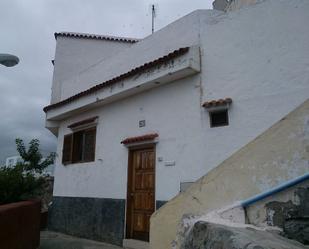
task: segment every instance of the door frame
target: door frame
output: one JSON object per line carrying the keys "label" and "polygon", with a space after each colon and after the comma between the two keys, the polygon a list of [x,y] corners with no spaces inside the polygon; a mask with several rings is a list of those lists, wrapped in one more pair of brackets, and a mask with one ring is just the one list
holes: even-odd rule
{"label": "door frame", "polygon": [[135,150],[136,151],[146,149],[153,149],[154,155],[154,188],[153,192],[154,196],[154,213],[156,210],[156,142],[151,142],[153,143],[148,143],[136,145],[129,146],[128,149],[128,157],[127,178],[127,190],[126,199],[125,220],[125,238],[123,239],[133,239],[131,234],[133,229],[132,230],[133,223],[132,221],[131,206],[132,203],[129,189],[130,190],[132,186],[132,182],[133,166],[133,156],[132,156]]}

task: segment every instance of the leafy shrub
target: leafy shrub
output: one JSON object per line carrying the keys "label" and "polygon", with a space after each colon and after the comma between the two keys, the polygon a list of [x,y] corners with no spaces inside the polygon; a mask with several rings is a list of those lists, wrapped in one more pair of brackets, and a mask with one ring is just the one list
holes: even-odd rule
{"label": "leafy shrub", "polygon": [[0,204],[10,203],[34,198],[40,196],[42,193],[45,182],[45,178],[41,174],[45,168],[54,163],[55,153],[51,153],[44,161],[42,155],[39,149],[39,140],[34,139],[29,142],[29,147],[27,151],[23,141],[24,140],[18,139],[14,141],[16,142],[17,150],[19,154],[22,158],[24,162],[20,162],[15,166],[11,168],[9,167],[0,167]]}

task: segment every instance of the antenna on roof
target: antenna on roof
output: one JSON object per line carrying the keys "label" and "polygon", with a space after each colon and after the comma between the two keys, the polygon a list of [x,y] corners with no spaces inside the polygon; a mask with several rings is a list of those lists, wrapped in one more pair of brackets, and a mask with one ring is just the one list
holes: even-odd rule
{"label": "antenna on roof", "polygon": [[152,21],[152,33],[154,33],[155,24],[154,21],[155,23],[155,18],[157,14],[157,5],[155,4],[151,4],[150,8],[151,6]]}

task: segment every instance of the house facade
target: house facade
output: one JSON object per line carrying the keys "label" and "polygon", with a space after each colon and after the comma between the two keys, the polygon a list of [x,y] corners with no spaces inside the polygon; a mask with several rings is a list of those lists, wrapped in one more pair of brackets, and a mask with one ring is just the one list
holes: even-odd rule
{"label": "house facade", "polygon": [[9,156],[11,157],[7,157],[6,160],[5,166],[8,167],[12,167],[16,166],[18,162],[22,162],[23,161],[21,157],[19,156]]}
{"label": "house facade", "polygon": [[230,12],[214,10],[197,10],[143,39],[135,39],[66,32],[56,33],[56,47],[51,104],[45,107],[46,117],[46,126],[58,139],[53,202],[50,211],[50,229],[74,235],[121,245],[124,239],[149,241],[149,220],[152,213],[187,187],[297,107],[309,97],[309,55],[309,33],[304,24],[308,17],[308,1],[268,0],[251,6]]}

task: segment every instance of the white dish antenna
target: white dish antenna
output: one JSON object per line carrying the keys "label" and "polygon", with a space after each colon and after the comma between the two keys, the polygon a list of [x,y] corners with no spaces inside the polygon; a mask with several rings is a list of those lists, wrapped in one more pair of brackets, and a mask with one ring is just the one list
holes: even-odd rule
{"label": "white dish antenna", "polygon": [[0,54],[0,64],[1,64],[7,67],[12,67],[18,64],[19,62],[19,58],[17,56],[9,54]]}

